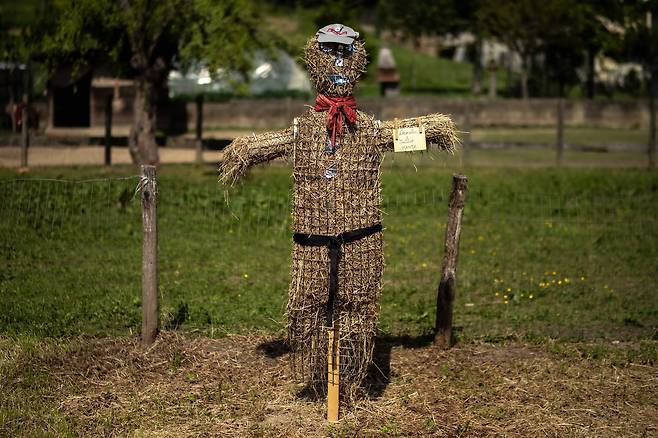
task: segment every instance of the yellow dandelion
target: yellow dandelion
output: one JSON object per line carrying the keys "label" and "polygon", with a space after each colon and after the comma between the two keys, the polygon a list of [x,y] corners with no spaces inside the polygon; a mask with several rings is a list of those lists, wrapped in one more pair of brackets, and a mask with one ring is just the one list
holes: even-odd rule
{"label": "yellow dandelion", "polygon": [[608,285],[606,283],[604,286],[604,289],[608,289]]}
{"label": "yellow dandelion", "polygon": [[533,293],[532,295],[531,293],[529,296],[529,299],[533,299],[534,297]]}
{"label": "yellow dandelion", "polygon": [[508,299],[508,295],[504,295],[503,297],[506,301]]}
{"label": "yellow dandelion", "polygon": [[555,276],[556,274],[555,270],[554,272],[553,270],[552,275]]}
{"label": "yellow dandelion", "polygon": [[478,235],[478,241],[482,241],[484,240],[484,236],[480,235],[479,237]]}
{"label": "yellow dandelion", "polygon": [[585,281],[585,277],[583,276],[581,276],[580,279],[581,281]]}
{"label": "yellow dandelion", "polygon": [[512,290],[512,289],[508,287],[506,290],[507,292],[511,292]]}
{"label": "yellow dandelion", "polygon": [[570,279],[569,278],[565,278],[564,281],[564,282],[568,284],[569,282],[570,284]]}
{"label": "yellow dandelion", "polygon": [[427,263],[425,263],[425,262],[420,265],[424,268],[426,268],[428,266]]}
{"label": "yellow dandelion", "polygon": [[562,284],[562,280],[560,280],[556,283],[559,285],[561,285]]}
{"label": "yellow dandelion", "polygon": [[499,296],[499,292],[495,292],[495,296],[498,297]]}
{"label": "yellow dandelion", "polygon": [[245,279],[249,278],[249,275],[246,273],[243,275]]}
{"label": "yellow dandelion", "polygon": [[508,304],[508,301],[506,300],[505,299],[504,304]]}

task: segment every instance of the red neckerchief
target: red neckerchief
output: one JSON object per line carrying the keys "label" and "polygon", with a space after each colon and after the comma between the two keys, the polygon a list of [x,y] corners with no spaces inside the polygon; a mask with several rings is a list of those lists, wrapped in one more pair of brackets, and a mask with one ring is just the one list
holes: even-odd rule
{"label": "red neckerchief", "polygon": [[357,119],[356,102],[352,95],[344,97],[332,97],[320,94],[316,98],[315,110],[319,112],[328,110],[326,126],[330,134],[332,149],[336,144],[336,135],[342,135],[344,116],[350,125],[355,124]]}

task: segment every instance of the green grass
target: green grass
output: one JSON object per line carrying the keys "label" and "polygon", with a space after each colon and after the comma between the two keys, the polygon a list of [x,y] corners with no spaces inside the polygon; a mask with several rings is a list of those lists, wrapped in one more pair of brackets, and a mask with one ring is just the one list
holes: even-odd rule
{"label": "green grass", "polygon": [[[523,336],[587,339],[608,336],[648,337],[658,324],[658,307],[652,299],[658,254],[658,199],[656,174],[629,170],[525,170],[509,168],[466,168],[471,184],[462,239],[456,317],[463,337],[488,338],[512,333]],[[2,172],[2,235],[0,333],[48,336],[131,334],[140,328],[140,220],[138,199],[132,197],[136,179],[78,183],[11,181],[13,174]],[[159,177],[160,287],[164,325],[216,335],[254,330],[278,330],[283,328],[290,252],[290,169],[278,166],[255,170],[242,187],[231,192],[227,207],[213,171],[195,167],[172,166],[163,169]],[[438,279],[450,175],[458,163],[437,158],[433,161],[418,156],[389,159],[383,175],[387,270],[384,279],[381,330],[391,334],[428,332],[433,325],[434,293]],[[29,177],[87,178],[96,172],[95,168],[66,170],[54,169],[30,173]],[[123,169],[105,177],[132,173],[132,169]]]}
{"label": "green grass", "polygon": [[[649,136],[647,130],[635,129],[626,129],[579,127],[567,127],[564,132],[564,141],[568,144],[599,147],[611,144],[634,145],[647,145]],[[472,132],[472,140],[477,142],[519,144],[556,144],[556,128],[552,127],[473,127]]]}

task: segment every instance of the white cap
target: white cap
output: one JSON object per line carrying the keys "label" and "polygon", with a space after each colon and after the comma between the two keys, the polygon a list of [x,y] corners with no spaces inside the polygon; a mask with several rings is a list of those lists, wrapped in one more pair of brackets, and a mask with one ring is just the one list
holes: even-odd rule
{"label": "white cap", "polygon": [[328,42],[332,42],[346,44],[352,44],[354,40],[359,37],[359,33],[347,26],[340,24],[330,24],[319,29],[316,33],[319,43]]}

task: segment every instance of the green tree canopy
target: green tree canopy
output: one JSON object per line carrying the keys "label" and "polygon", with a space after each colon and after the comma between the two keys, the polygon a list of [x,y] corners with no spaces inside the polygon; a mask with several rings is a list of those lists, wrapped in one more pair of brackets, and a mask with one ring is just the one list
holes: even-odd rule
{"label": "green tree canopy", "polygon": [[174,67],[184,68],[195,62],[203,62],[211,72],[226,70],[246,71],[249,67],[250,55],[255,49],[271,47],[273,39],[264,31],[256,5],[246,0],[54,0],[55,27],[52,33],[43,38],[40,49],[51,65],[66,63],[92,63],[109,58],[135,78],[136,88],[133,127],[128,141],[134,163],[157,163],[159,159],[154,136],[156,100],[165,85],[168,74]]}

